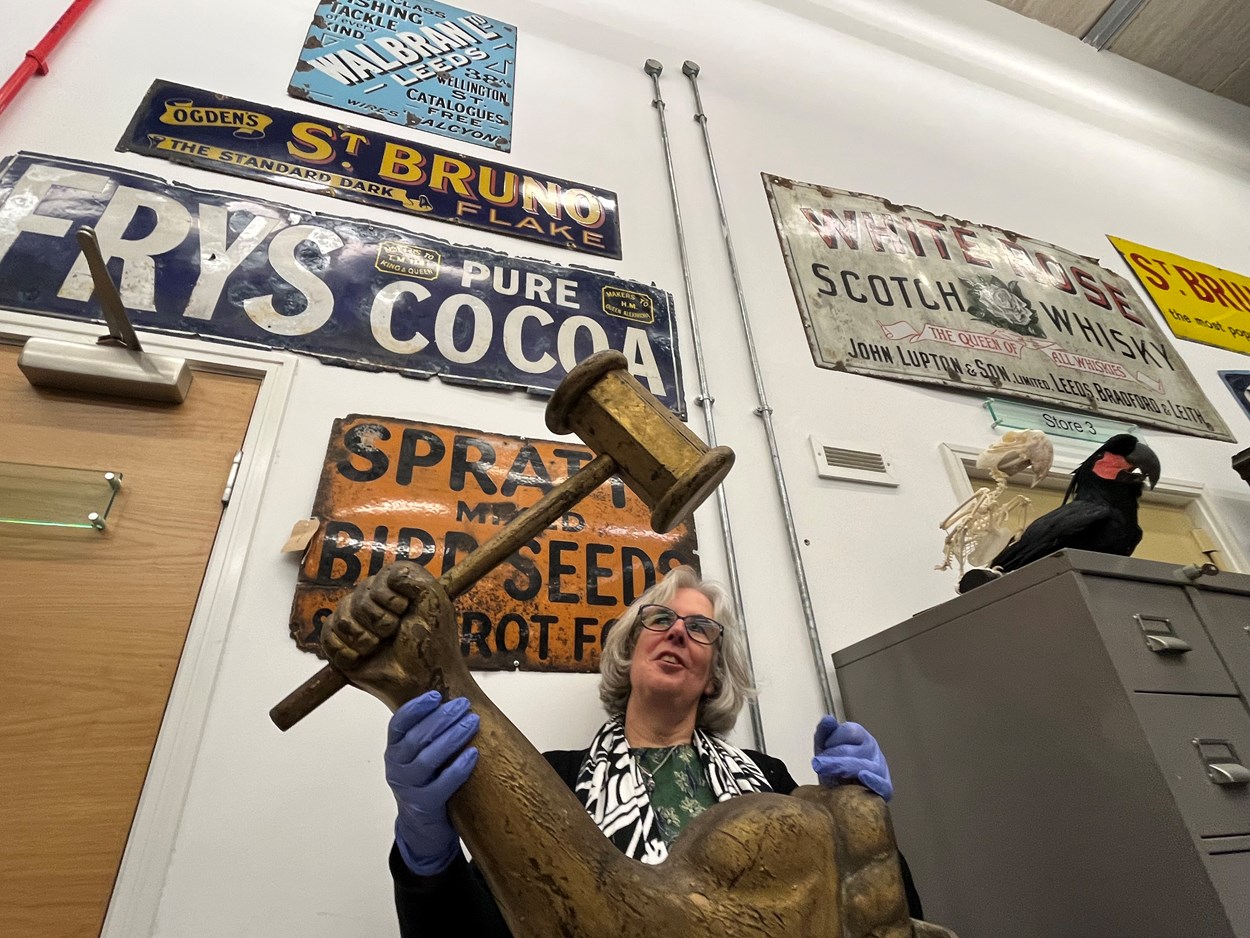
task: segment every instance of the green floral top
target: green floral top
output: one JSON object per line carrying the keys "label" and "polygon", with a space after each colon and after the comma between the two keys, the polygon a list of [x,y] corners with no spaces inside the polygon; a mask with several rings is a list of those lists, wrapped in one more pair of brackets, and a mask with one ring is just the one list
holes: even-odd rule
{"label": "green floral top", "polygon": [[664,748],[638,748],[631,751],[641,770],[649,791],[651,804],[656,813],[660,833],[666,844],[671,845],[686,824],[716,802],[704,768],[693,745],[686,744]]}

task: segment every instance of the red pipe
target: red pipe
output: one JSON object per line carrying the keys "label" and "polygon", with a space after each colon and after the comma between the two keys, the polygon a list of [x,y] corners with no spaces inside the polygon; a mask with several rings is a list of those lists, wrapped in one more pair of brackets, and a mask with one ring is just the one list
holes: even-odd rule
{"label": "red pipe", "polygon": [[43,75],[48,73],[47,57],[76,23],[92,0],[75,0],[34,49],[27,52],[23,62],[0,88],[0,114],[4,111],[28,80],[35,74]]}

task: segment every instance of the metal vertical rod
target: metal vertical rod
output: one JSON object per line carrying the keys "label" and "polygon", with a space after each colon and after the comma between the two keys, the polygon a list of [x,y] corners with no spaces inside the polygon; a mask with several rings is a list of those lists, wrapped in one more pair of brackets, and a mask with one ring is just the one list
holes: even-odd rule
{"label": "metal vertical rod", "polygon": [[1103,50],[1125,29],[1148,0],[1114,0],[1081,39],[1098,50]]}
{"label": "metal vertical rod", "polygon": [[690,81],[695,101],[695,120],[701,127],[706,156],[720,217],[721,229],[734,285],[742,325],[750,358],[759,403],[755,413],[762,419],[789,543],[791,558],[804,616],[809,643],[826,712],[842,717],[840,696],[835,693],[829,670],[830,663],[823,652],[799,544],[797,530],[782,466],[772,419],[772,409],[768,400],[730,231],[724,199],[715,163],[708,125],[698,86],[699,65],[687,59],[682,70]]}
{"label": "metal vertical rod", "polygon": [[[703,408],[709,446],[718,446],[713,409],[714,399],[709,388],[686,243],[670,143],[659,79],[664,66],[656,60],[648,58],[643,69],[652,80],[654,95],[652,104],[658,115],[688,309],[700,390],[697,403]],[[725,490],[723,484],[716,489],[718,511],[726,550],[730,589],[742,628],[742,636],[753,685],[755,677],[737,561]],[[762,752],[767,751],[758,701],[753,698],[749,701],[748,708],[755,748]]]}

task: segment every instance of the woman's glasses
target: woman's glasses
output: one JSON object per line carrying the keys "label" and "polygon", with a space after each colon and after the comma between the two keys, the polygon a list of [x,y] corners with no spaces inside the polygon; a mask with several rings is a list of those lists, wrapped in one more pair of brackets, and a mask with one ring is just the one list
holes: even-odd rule
{"label": "woman's glasses", "polygon": [[683,616],[663,605],[651,604],[643,606],[639,612],[639,621],[642,627],[652,631],[663,632],[668,630],[680,620],[684,622],[686,632],[692,640],[708,645],[714,644],[724,631],[723,626],[709,617],[695,614]]}

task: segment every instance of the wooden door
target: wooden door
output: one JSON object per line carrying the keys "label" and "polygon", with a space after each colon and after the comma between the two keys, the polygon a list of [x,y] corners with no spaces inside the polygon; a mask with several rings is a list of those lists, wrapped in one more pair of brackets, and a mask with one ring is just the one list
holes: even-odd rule
{"label": "wooden door", "polygon": [[260,384],[253,378],[196,372],[188,398],[182,405],[129,401],[32,388],[16,367],[18,348],[0,345],[0,461],[120,471],[124,478],[105,532],[0,524],[0,576],[4,585],[3,645],[0,649],[0,894],[0,935],[45,938],[98,936],[222,511],[222,496],[234,454],[240,449]]}

